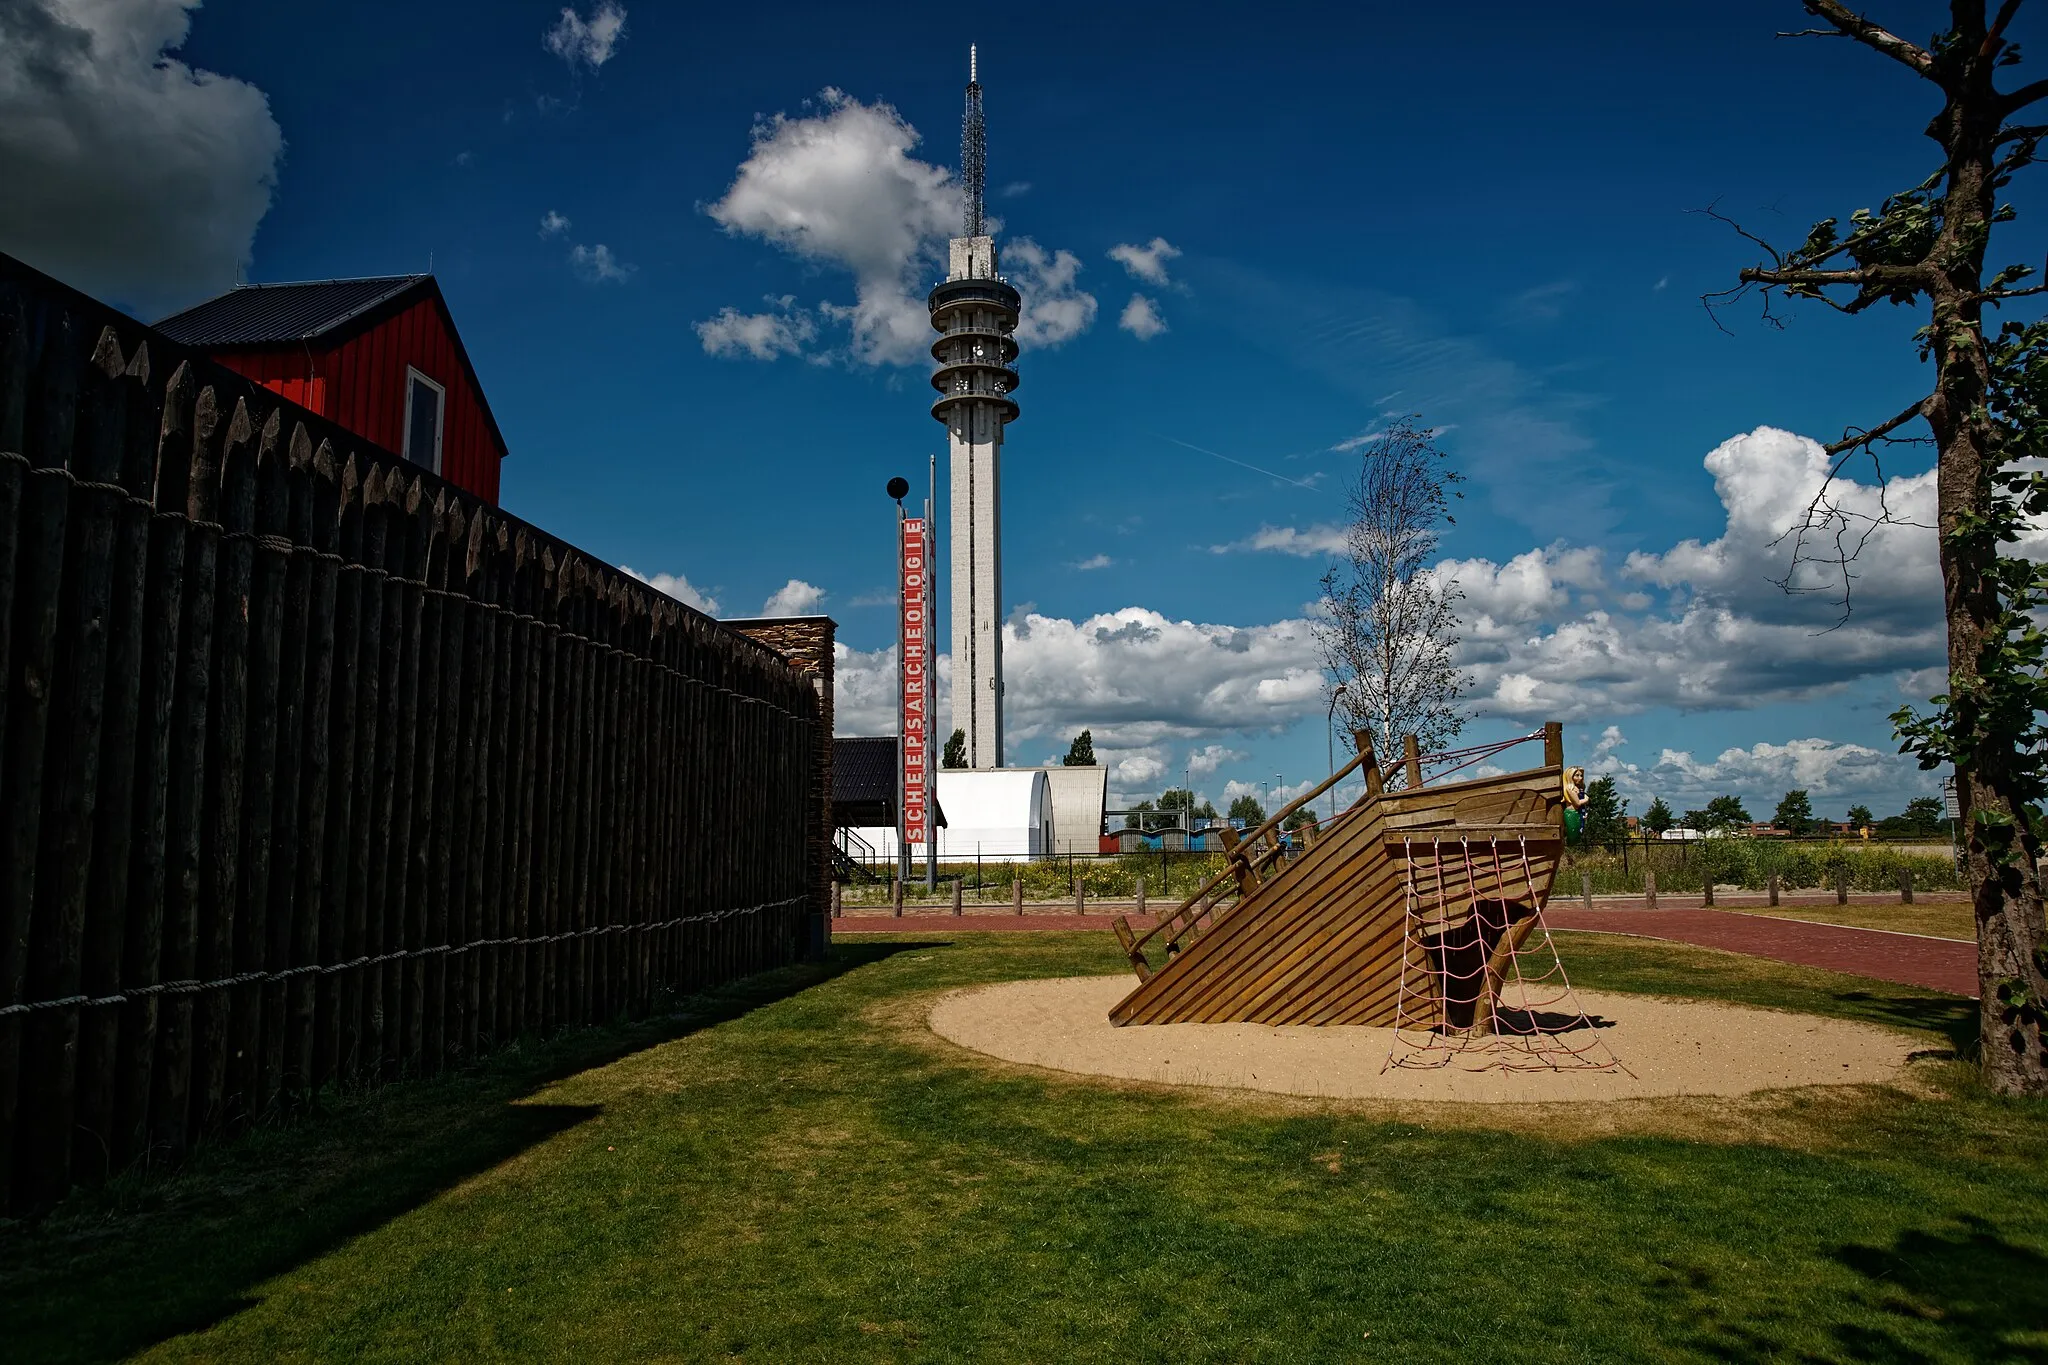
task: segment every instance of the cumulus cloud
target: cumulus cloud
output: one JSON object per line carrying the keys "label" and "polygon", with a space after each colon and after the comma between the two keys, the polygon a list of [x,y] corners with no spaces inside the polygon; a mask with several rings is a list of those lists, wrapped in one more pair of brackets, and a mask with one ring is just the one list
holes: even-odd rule
{"label": "cumulus cloud", "polygon": [[1343,554],[1347,547],[1345,529],[1339,526],[1318,523],[1307,528],[1262,526],[1251,536],[1239,541],[1209,546],[1211,553],[1220,554],[1250,551],[1278,552],[1304,558]]}
{"label": "cumulus cloud", "polygon": [[1180,250],[1174,247],[1161,237],[1155,237],[1147,245],[1121,244],[1113,246],[1107,254],[1112,259],[1123,265],[1131,276],[1143,282],[1163,287],[1170,283],[1166,263],[1182,254]]}
{"label": "cumulus cloud", "polygon": [[1716,795],[1733,794],[1742,798],[1757,818],[1768,818],[1770,808],[1784,792],[1798,788],[1845,805],[1866,797],[1896,798],[1896,792],[1927,786],[1932,782],[1909,757],[1849,742],[1813,737],[1727,748],[1711,759],[1696,759],[1690,751],[1662,748],[1654,762],[1643,766],[1626,760],[1619,752],[1628,743],[1619,727],[1608,725],[1586,765],[1592,777],[1614,777],[1617,788],[1638,815],[1660,796],[1676,811],[1699,808]]}
{"label": "cumulus cloud", "polygon": [[539,236],[545,239],[561,235],[569,229],[571,221],[556,211],[550,210],[540,219]]}
{"label": "cumulus cloud", "polygon": [[191,67],[172,56],[185,42],[196,0],[3,0],[0,11],[0,248],[86,291],[150,310],[166,310],[224,290],[241,280],[256,231],[270,204],[285,142],[263,92],[247,82]]}
{"label": "cumulus cloud", "polygon": [[1249,757],[1248,753],[1220,744],[1210,744],[1194,750],[1188,754],[1185,764],[1186,771],[1196,777],[1204,777],[1214,774],[1226,763],[1243,762]]}
{"label": "cumulus cloud", "polygon": [[1112,566],[1116,561],[1104,553],[1098,553],[1085,559],[1075,562],[1072,567],[1080,571],[1092,571]]}
{"label": "cumulus cloud", "polygon": [[1166,331],[1168,327],[1153,301],[1145,296],[1134,293],[1119,317],[1118,326],[1142,340],[1149,340]]}
{"label": "cumulus cloud", "polygon": [[803,616],[813,613],[826,595],[825,591],[817,586],[793,577],[766,600],[760,614],[765,617]]}
{"label": "cumulus cloud", "polygon": [[708,615],[717,615],[720,603],[711,594],[695,587],[682,575],[659,573],[651,575],[644,574],[626,565],[619,565],[621,571]]}
{"label": "cumulus cloud", "polygon": [[[1480,709],[1509,717],[1580,719],[1664,706],[1693,710],[1748,706],[1822,696],[1858,678],[1929,667],[1942,657],[1944,637],[1933,532],[1914,525],[1877,526],[1852,571],[1854,612],[1840,620],[1841,568],[1809,562],[1791,574],[1791,595],[1777,585],[1791,567],[1784,529],[1816,495],[1830,465],[1818,442],[1762,426],[1724,442],[1704,459],[1725,512],[1724,533],[1710,541],[1686,540],[1662,553],[1632,552],[1613,581],[1601,550],[1557,545],[1497,563],[1482,558],[1444,563],[1465,592],[1462,662],[1475,676]],[[1881,493],[1894,514],[1922,524],[1933,520],[1933,475],[1892,478]],[[1854,517],[1876,511],[1880,489],[1841,479],[1831,496]]]}
{"label": "cumulus cloud", "polygon": [[620,262],[607,245],[600,243],[593,246],[581,244],[572,246],[569,256],[572,270],[581,279],[589,283],[623,283],[637,270],[637,266]]}
{"label": "cumulus cloud", "polygon": [[563,7],[557,21],[543,36],[543,48],[561,59],[574,71],[584,67],[594,71],[611,59],[625,35],[627,12],[616,0],[599,0],[586,19],[571,7]]}
{"label": "cumulus cloud", "polygon": [[809,312],[795,307],[792,297],[770,298],[771,311],[744,315],[727,305],[715,317],[693,324],[705,352],[715,356],[747,356],[759,360],[771,360],[782,354],[799,354],[816,335],[816,324]]}
{"label": "cumulus cloud", "polygon": [[1086,331],[1093,323],[1098,307],[1096,298],[1077,286],[1081,263],[1076,255],[1064,249],[1048,252],[1029,237],[1020,238],[1001,254],[1007,273],[1022,295],[1022,310],[1015,334],[1022,345],[1044,349],[1056,347]]}
{"label": "cumulus cloud", "polygon": [[[854,278],[854,300],[820,302],[816,316],[846,329],[845,358],[867,366],[923,364],[931,339],[925,292],[940,273],[945,242],[958,228],[962,211],[960,186],[949,170],[913,156],[922,136],[891,105],[867,103],[828,87],[818,98],[815,113],[797,117],[778,113],[753,128],[751,149],[724,195],[704,210],[728,234],[759,239],[811,264],[844,270]],[[1076,285],[1080,262],[1069,251],[1048,252],[1026,237],[1001,249],[1006,270],[1025,298],[1018,336],[1025,344],[1056,345],[1091,325],[1097,302]]]}

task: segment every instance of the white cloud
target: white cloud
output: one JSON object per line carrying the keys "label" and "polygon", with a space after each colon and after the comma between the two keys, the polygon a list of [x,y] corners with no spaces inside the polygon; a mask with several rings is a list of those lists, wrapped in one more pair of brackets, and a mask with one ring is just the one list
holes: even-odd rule
{"label": "white cloud", "polygon": [[799,354],[816,333],[816,325],[810,314],[793,306],[793,298],[768,299],[775,311],[744,315],[727,305],[715,317],[693,324],[704,350],[713,356],[735,356],[744,354],[758,360],[771,360],[782,354]]}
{"label": "white cloud", "polygon": [[637,270],[637,266],[620,262],[607,245],[600,243],[593,246],[579,244],[572,246],[570,254],[571,267],[578,277],[590,283],[616,282],[623,283]]}
{"label": "white cloud", "polygon": [[564,6],[556,23],[543,37],[544,49],[564,60],[573,71],[583,65],[594,71],[611,59],[625,35],[627,12],[616,0],[599,0],[587,19],[579,15],[574,8]]}
{"label": "white cloud", "polygon": [[172,57],[187,37],[194,0],[0,0],[0,248],[84,290],[152,311],[180,306],[235,285],[250,259],[254,235],[271,202],[284,141],[264,93],[245,81],[190,67]]}
{"label": "white cloud", "polygon": [[1118,326],[1142,340],[1149,340],[1166,331],[1168,327],[1153,301],[1145,296],[1134,293],[1120,315]]}
{"label": "white cloud", "polygon": [[1243,762],[1250,756],[1246,752],[1218,744],[1210,744],[1190,752],[1185,763],[1185,769],[1195,777],[1206,777],[1215,773],[1226,763]]}
{"label": "white cloud", "polygon": [[[759,239],[810,263],[846,270],[854,279],[854,301],[821,301],[816,316],[848,329],[843,357],[867,366],[924,364],[932,336],[925,296],[939,273],[946,241],[958,228],[962,209],[959,184],[949,169],[912,156],[922,137],[887,103],[868,104],[829,87],[817,99],[818,112],[800,117],[778,114],[753,128],[751,149],[724,195],[704,211],[729,234]],[[1025,345],[1054,346],[1087,329],[1095,317],[1096,300],[1076,285],[1081,262],[1066,250],[1048,252],[1026,237],[1001,248],[1005,270],[1024,298],[1018,336]]]}
{"label": "white cloud", "polygon": [[1082,266],[1077,256],[1063,249],[1049,253],[1029,237],[1020,238],[1001,253],[1007,273],[1022,295],[1022,311],[1015,333],[1021,345],[1042,349],[1056,347],[1086,331],[1093,323],[1097,310],[1097,298],[1078,287],[1077,278]]}
{"label": "white cloud", "polygon": [[799,579],[792,578],[781,588],[775,591],[765,602],[760,614],[765,617],[799,616],[812,614],[827,595],[823,589]]}
{"label": "white cloud", "polygon": [[1183,254],[1161,237],[1155,237],[1148,245],[1120,244],[1112,247],[1107,254],[1112,259],[1122,264],[1132,277],[1156,286],[1167,286],[1170,282],[1165,263]]}
{"label": "white cloud", "polygon": [[[1724,442],[1705,458],[1726,515],[1724,533],[1711,541],[1686,540],[1662,553],[1631,553],[1620,576],[1663,590],[1664,610],[1641,591],[1613,592],[1599,549],[1558,545],[1516,556],[1503,565],[1482,559],[1446,562],[1465,592],[1463,664],[1476,676],[1478,702],[1487,712],[1521,718],[1585,719],[1667,705],[1688,710],[1740,707],[1823,696],[1860,677],[1926,667],[1941,657],[1944,639],[1933,533],[1912,525],[1876,527],[1852,570],[1854,613],[1840,621],[1840,568],[1807,563],[1792,574],[1793,595],[1773,582],[1791,572],[1789,543],[1779,539],[1818,492],[1829,463],[1817,442],[1763,426]],[[1923,523],[1932,520],[1932,473],[1891,479],[1882,492],[1894,515]],[[1832,498],[1853,519],[1877,512],[1880,489],[1841,479]]]}
{"label": "white cloud", "polygon": [[539,236],[545,239],[554,237],[566,232],[571,225],[570,219],[551,209],[541,217],[539,225]]}
{"label": "white cloud", "polygon": [[843,267],[855,277],[856,302],[829,306],[828,315],[850,325],[852,357],[869,364],[905,364],[924,357],[931,328],[918,281],[935,265],[937,249],[961,216],[959,189],[948,171],[910,156],[921,137],[891,105],[865,103],[829,88],[819,98],[823,113],[799,119],[780,114],[755,126],[751,152],[723,197],[704,211],[730,234],[758,237],[804,260]]}
{"label": "white cloud", "polygon": [[1606,726],[1586,765],[1591,777],[1612,777],[1632,813],[1640,815],[1660,796],[1676,813],[1701,807],[1715,795],[1732,794],[1742,798],[1754,817],[1766,820],[1782,793],[1797,788],[1845,806],[1859,799],[1898,800],[1897,793],[1930,786],[1934,779],[1920,772],[1914,759],[1861,745],[1816,737],[1724,749],[1714,760],[1696,760],[1690,751],[1664,748],[1648,768],[1625,760],[1618,752],[1627,742],[1619,726]]}
{"label": "white cloud", "polygon": [[1098,553],[1083,560],[1075,562],[1071,567],[1080,571],[1092,571],[1112,566],[1117,561],[1102,553]]}
{"label": "white cloud", "polygon": [[646,575],[626,565],[619,565],[621,571],[708,615],[717,615],[720,605],[711,594],[695,587],[683,576],[664,573]]}
{"label": "white cloud", "polygon": [[1251,536],[1239,541],[1209,546],[1211,553],[1220,554],[1249,551],[1272,551],[1305,558],[1343,554],[1347,547],[1344,527],[1319,523],[1305,529],[1263,525]]}
{"label": "white cloud", "polygon": [[1017,181],[1005,184],[998,192],[1000,197],[1009,198],[1019,197],[1030,192],[1032,188],[1031,182],[1025,181]]}
{"label": "white cloud", "polygon": [[1949,671],[1946,663],[1900,673],[1896,680],[1899,693],[1916,702],[1927,702],[1934,696],[1944,694],[1948,691]]}

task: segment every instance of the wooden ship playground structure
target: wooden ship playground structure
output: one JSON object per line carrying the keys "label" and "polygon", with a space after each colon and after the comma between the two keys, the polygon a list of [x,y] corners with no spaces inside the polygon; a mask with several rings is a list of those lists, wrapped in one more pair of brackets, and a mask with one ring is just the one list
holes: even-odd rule
{"label": "wooden ship playground structure", "polygon": [[[1356,757],[1243,836],[1225,832],[1225,867],[1144,933],[1119,916],[1112,925],[1139,981],[1109,1015],[1115,1025],[1246,1022],[1274,1025],[1350,1025],[1393,1029],[1387,1065],[1512,1070],[1623,1069],[1577,1000],[1543,919],[1570,822],[1583,804],[1584,771],[1563,764],[1562,726],[1554,721],[1527,736],[1427,755],[1407,736],[1397,789],[1388,786],[1367,731],[1355,732]],[[1356,774],[1363,793],[1290,857],[1280,833],[1286,819]],[[1511,748],[1541,741],[1542,764],[1521,771],[1458,777]]]}

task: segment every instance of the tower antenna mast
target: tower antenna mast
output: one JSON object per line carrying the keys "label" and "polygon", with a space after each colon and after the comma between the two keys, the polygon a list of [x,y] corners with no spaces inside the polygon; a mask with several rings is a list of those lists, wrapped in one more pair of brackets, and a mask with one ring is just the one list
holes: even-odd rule
{"label": "tower antenna mast", "polygon": [[966,238],[985,236],[984,206],[986,146],[976,46],[970,44],[970,80],[966,89],[962,135],[961,168],[965,202],[964,225]]}

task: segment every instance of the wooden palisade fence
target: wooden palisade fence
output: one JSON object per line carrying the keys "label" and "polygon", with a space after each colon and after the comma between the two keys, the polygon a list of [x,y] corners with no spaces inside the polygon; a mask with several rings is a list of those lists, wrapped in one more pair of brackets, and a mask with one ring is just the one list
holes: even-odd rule
{"label": "wooden palisade fence", "polygon": [[0,936],[0,1208],[30,1211],[143,1158],[170,1156],[334,1086],[437,1070],[515,1037],[646,1010],[660,992],[690,990],[798,958],[823,911],[819,697],[779,655],[34,272],[0,257]]}

